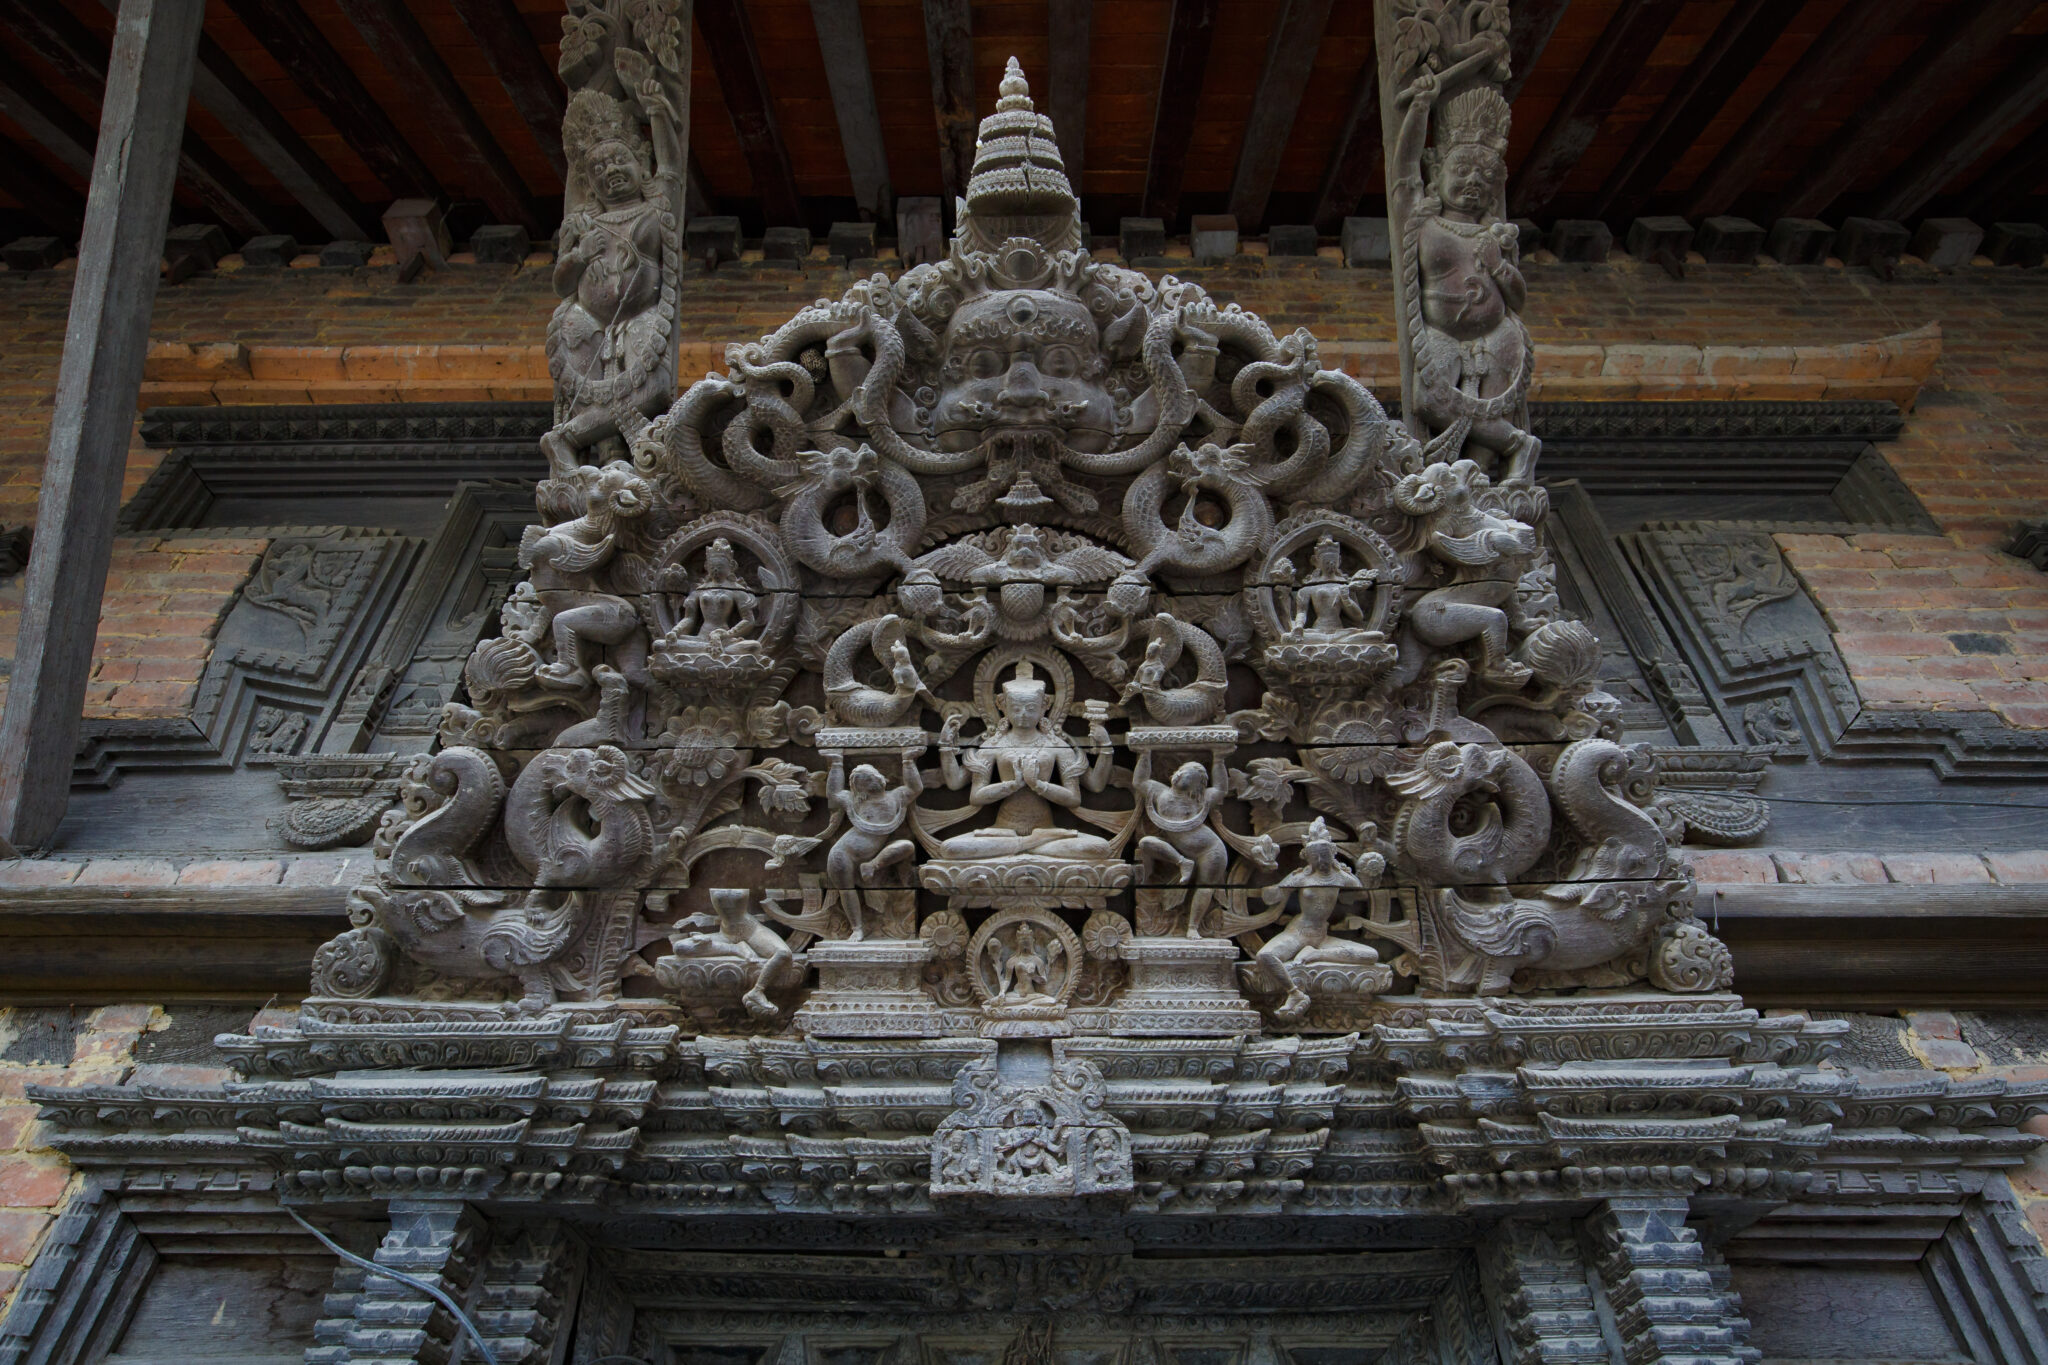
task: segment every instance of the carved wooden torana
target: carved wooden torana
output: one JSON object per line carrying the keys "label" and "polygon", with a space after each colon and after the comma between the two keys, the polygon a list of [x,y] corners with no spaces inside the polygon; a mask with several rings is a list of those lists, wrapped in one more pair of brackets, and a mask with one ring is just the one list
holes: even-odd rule
{"label": "carved wooden torana", "polygon": [[[1904,1092],[1819,1065],[1847,1024],[1757,1015],[1732,994],[1729,952],[1702,924],[1649,751],[1620,744],[1591,631],[1559,608],[1522,404],[1529,360],[1511,232],[1497,221],[1505,5],[1399,3],[1383,10],[1413,434],[1316,349],[1170,275],[1156,280],[1090,256],[1052,131],[1011,61],[947,258],[822,299],[648,416],[673,304],[676,28],[663,5],[572,6],[592,72],[570,102],[579,165],[550,340],[562,397],[521,584],[378,836],[378,874],[355,894],[355,926],[320,950],[299,1022],[221,1040],[247,1079],[216,1091],[42,1091],[60,1147],[123,1188],[269,1188],[291,1204],[399,1210],[387,1248],[462,1246],[463,1205],[606,1225],[616,1246],[687,1214],[715,1244],[806,1245],[803,1220],[861,1214],[926,1220],[991,1208],[1165,1244],[1212,1214],[1242,1214],[1231,1243],[1470,1244],[1479,1221],[1585,1215],[1612,1310],[1627,1342],[1691,1343],[1690,1361],[1749,1359],[1739,1311],[1687,1215],[1740,1224],[1799,1198],[1960,1197],[2020,1158],[2043,1091],[1927,1075]],[[1578,1259],[1535,1224],[1489,1241],[1479,1264],[1503,1341],[1600,1333],[1595,1307],[1546,1309],[1521,1288]]]}

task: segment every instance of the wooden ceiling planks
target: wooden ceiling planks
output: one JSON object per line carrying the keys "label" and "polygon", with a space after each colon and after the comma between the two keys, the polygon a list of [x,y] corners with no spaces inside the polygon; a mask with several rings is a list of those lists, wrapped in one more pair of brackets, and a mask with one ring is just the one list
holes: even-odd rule
{"label": "wooden ceiling planks", "polygon": [[[816,230],[859,211],[885,219],[887,194],[946,194],[939,104],[950,105],[954,189],[971,159],[971,125],[992,110],[1005,60],[1018,56],[1043,109],[1055,107],[1052,32],[1087,28],[1084,53],[1066,61],[1058,103],[1084,109],[1074,167],[1086,214],[1101,233],[1146,203],[1185,214],[1236,208],[1243,232],[1316,217],[1328,231],[1382,193],[1376,135],[1347,138],[1370,60],[1369,5],[1294,0],[823,0],[857,22],[858,38],[821,44],[813,0],[699,0],[732,7],[754,33],[756,80],[742,138],[726,88],[741,73],[707,53],[699,21],[690,156],[715,210],[738,211],[754,232],[766,221],[802,222]],[[1552,216],[1603,216],[1620,228],[1633,213],[1739,211],[1756,218],[1827,195],[1822,217],[1869,211],[2038,217],[2048,161],[2036,148],[2048,119],[2039,37],[2048,37],[2046,0],[1513,0],[1519,90],[1511,165],[1521,206]],[[368,228],[390,197],[421,192],[492,201],[468,213],[550,223],[561,180],[555,64],[563,0],[208,0],[207,34],[239,95],[193,100],[194,164],[179,191],[189,213],[231,188],[255,215],[337,230],[351,213]],[[26,119],[96,121],[93,91],[73,91],[10,20],[0,54],[45,106]],[[424,85],[365,41],[352,13],[403,10],[441,74]],[[37,194],[56,199],[77,177],[20,123],[4,129],[14,156],[51,174]],[[831,62],[865,77],[873,96],[849,139],[834,101]],[[1210,15],[1207,59],[1187,44],[1169,72],[1168,35],[1174,12]],[[0,0],[8,5],[55,5],[104,39],[104,0]],[[951,25],[935,105],[928,11]],[[864,194],[857,205],[848,143],[865,147]],[[1588,69],[1604,43],[1613,69],[1595,82]]]}

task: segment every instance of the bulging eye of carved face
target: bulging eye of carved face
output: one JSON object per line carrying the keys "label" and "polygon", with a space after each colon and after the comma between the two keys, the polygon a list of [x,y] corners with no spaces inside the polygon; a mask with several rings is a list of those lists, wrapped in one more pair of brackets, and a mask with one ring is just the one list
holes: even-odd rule
{"label": "bulging eye of carved face", "polygon": [[992,435],[1011,434],[1060,441],[1080,451],[1106,450],[1116,430],[1115,406],[1105,386],[1106,369],[1094,319],[1078,300],[1048,291],[1016,290],[985,296],[962,306],[948,326],[940,367],[941,385],[932,420],[932,432],[941,450],[972,450]]}
{"label": "bulging eye of carved face", "polygon": [[1492,208],[1503,169],[1501,159],[1483,147],[1462,145],[1453,148],[1445,157],[1438,175],[1437,193],[1447,208],[1474,215],[1486,213]]}

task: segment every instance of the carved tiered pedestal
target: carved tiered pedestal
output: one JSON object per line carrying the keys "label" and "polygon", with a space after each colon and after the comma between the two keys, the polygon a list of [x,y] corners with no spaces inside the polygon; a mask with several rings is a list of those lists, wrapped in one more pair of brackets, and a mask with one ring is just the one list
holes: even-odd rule
{"label": "carved tiered pedestal", "polygon": [[827,940],[816,943],[807,951],[808,962],[818,970],[819,985],[792,1019],[796,1027],[812,1037],[830,1038],[900,1037],[907,1038],[938,1037],[948,1032],[943,1016],[920,982],[931,949],[920,940],[875,940],[855,942]]}
{"label": "carved tiered pedestal", "polygon": [[1138,937],[1125,944],[1122,955],[1129,968],[1129,984],[1109,1012],[1111,1032],[1140,1036],[1214,1037],[1258,1033],[1261,1028],[1260,1016],[1244,1001],[1236,982],[1237,947],[1233,940],[1177,937]]}

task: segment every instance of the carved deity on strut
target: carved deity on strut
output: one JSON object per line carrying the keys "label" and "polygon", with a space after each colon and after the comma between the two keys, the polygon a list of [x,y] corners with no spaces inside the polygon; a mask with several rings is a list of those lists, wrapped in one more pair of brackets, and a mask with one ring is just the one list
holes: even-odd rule
{"label": "carved deity on strut", "polygon": [[587,460],[586,452],[601,442],[615,441],[618,454],[674,396],[672,268],[664,270],[664,258],[680,255],[675,200],[684,162],[677,131],[679,121],[661,82],[649,75],[633,93],[651,125],[653,165],[629,104],[598,90],[580,90],[571,98],[563,129],[564,148],[571,162],[569,208],[561,225],[553,281],[561,300],[549,324],[546,353],[557,384],[557,424],[540,443],[557,477]]}
{"label": "carved deity on strut", "polygon": [[[1291,898],[1298,900],[1299,912],[1290,924],[1262,946],[1254,958],[1254,970],[1281,999],[1273,1014],[1282,1023],[1296,1023],[1306,1016],[1313,1002],[1307,985],[1308,970],[1319,965],[1375,969],[1374,975],[1391,981],[1391,973],[1379,965],[1379,954],[1371,946],[1331,936],[1331,920],[1341,897],[1367,889],[1359,875],[1345,866],[1325,820],[1319,817],[1311,825],[1302,847],[1303,865],[1260,894],[1268,906],[1283,906]],[[1359,866],[1375,880],[1385,865],[1380,854],[1368,854]]]}
{"label": "carved deity on strut", "polygon": [[725,648],[752,646],[753,642],[748,638],[758,625],[759,596],[741,577],[737,558],[728,540],[717,538],[705,551],[703,577],[687,592],[677,624],[670,633],[670,637],[693,637],[707,645]]}
{"label": "carved deity on strut", "polygon": [[1493,456],[1502,482],[1530,482],[1540,445],[1527,429],[1526,398],[1533,367],[1533,348],[1521,315],[1527,291],[1518,263],[1517,229],[1505,217],[1504,199],[1510,116],[1506,99],[1488,83],[1458,89],[1452,82],[1484,61],[1505,62],[1505,33],[1486,30],[1473,36],[1467,56],[1444,72],[1421,69],[1393,96],[1400,120],[1389,168],[1390,209],[1401,234],[1398,245],[1413,379],[1410,424],[1422,420],[1428,459],[1453,459],[1478,452]]}

